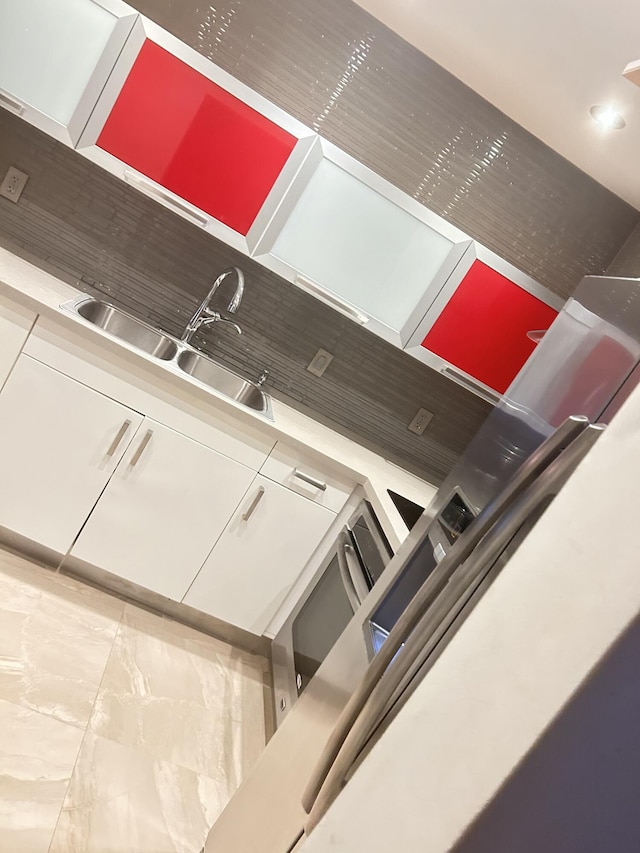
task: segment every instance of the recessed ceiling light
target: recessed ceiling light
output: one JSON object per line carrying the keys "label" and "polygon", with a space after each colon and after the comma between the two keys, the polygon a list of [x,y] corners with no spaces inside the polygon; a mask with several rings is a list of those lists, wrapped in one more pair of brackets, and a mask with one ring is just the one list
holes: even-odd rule
{"label": "recessed ceiling light", "polygon": [[625,128],[626,122],[621,114],[611,106],[595,105],[590,108],[590,114],[596,123],[604,130],[615,130]]}

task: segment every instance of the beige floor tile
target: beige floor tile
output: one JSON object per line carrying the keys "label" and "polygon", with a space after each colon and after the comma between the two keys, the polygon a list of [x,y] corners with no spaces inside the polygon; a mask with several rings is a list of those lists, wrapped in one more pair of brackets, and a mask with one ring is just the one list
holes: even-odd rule
{"label": "beige floor tile", "polygon": [[224,785],[185,769],[156,759],[141,752],[87,732],[49,853],[200,853],[209,828],[215,821],[227,800]]}
{"label": "beige floor tile", "polygon": [[70,578],[65,578],[4,551],[0,551],[0,697],[68,723],[82,727],[86,727],[124,608],[123,602]]}
{"label": "beige floor tile", "polygon": [[100,688],[89,726],[92,732],[143,751],[152,756],[219,780],[232,793],[257,759],[265,744],[263,691],[264,661],[184,626],[127,605]]}
{"label": "beige floor tile", "polygon": [[83,735],[83,730],[0,699],[0,853],[46,853],[62,806]]}

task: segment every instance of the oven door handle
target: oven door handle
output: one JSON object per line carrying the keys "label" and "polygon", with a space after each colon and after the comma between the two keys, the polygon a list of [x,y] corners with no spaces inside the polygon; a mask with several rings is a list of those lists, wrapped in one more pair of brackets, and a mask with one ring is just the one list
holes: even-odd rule
{"label": "oven door handle", "polygon": [[348,529],[345,529],[341,535],[344,543],[341,547],[346,559],[347,568],[360,604],[362,603],[368,594],[369,588],[360,559],[353,544]]}
{"label": "oven door handle", "polygon": [[[349,559],[357,557],[349,540],[348,528],[345,526],[337,537],[336,550],[340,573],[346,594],[353,612],[355,613],[362,603],[364,596],[361,595],[362,589],[361,585],[357,583],[358,574],[354,574],[353,564]],[[364,585],[364,578],[362,582]]]}

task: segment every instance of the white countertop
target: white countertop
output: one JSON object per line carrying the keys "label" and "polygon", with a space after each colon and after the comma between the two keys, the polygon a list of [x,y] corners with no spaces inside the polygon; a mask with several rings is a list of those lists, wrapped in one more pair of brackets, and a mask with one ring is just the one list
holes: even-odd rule
{"label": "white countertop", "polygon": [[0,247],[0,292],[42,315],[54,316],[61,322],[85,329],[97,341],[102,338],[111,348],[114,342],[134,363],[147,363],[150,372],[160,371],[183,389],[190,385],[195,396],[206,395],[208,404],[264,431],[265,435],[292,445],[298,444],[324,456],[334,469],[338,468],[363,486],[366,496],[373,506],[392,545],[397,548],[407,535],[407,529],[388,493],[389,489],[423,506],[427,505],[437,490],[433,485],[404,470],[368,449],[272,397],[273,422],[214,392],[193,378],[176,372],[152,357],[108,335],[80,318],[59,309],[61,305],[84,294],[57,278]]}

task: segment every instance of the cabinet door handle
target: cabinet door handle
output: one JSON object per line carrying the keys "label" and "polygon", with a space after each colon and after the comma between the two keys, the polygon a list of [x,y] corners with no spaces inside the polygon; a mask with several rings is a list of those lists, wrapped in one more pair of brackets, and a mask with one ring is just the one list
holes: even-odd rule
{"label": "cabinet door handle", "polygon": [[444,367],[440,371],[443,375],[447,376],[460,385],[475,393],[487,401],[495,405],[500,399],[500,395],[467,378],[467,377],[450,368]]}
{"label": "cabinet door handle", "polygon": [[265,492],[265,488],[262,486],[260,486],[248,509],[244,512],[242,516],[242,520],[246,522],[248,521],[260,502]]}
{"label": "cabinet door handle", "polygon": [[114,455],[118,447],[123,439],[131,424],[131,420],[125,420],[121,426],[113,441],[109,447],[106,453],[106,457],[110,458]]}
{"label": "cabinet door handle", "polygon": [[195,224],[205,228],[208,223],[209,219],[206,215],[200,214],[166,192],[160,187],[129,170],[125,170],[124,174],[124,178],[127,183],[136,188],[144,194],[169,206],[182,215],[188,218]]}
{"label": "cabinet door handle", "polygon": [[313,486],[319,490],[324,492],[327,488],[327,484],[304,473],[300,471],[296,468],[293,472],[293,477]]}
{"label": "cabinet door handle", "polygon": [[18,116],[22,115],[25,109],[25,105],[2,90],[0,90],[0,104]]}
{"label": "cabinet door handle", "polygon": [[540,342],[548,330],[549,329],[538,329],[536,330],[531,330],[526,333],[527,338],[534,342],[536,344]]}
{"label": "cabinet door handle", "polygon": [[151,439],[153,435],[153,430],[147,430],[131,460],[130,465],[131,468],[135,467],[145,450]]}
{"label": "cabinet door handle", "polygon": [[302,288],[315,295],[323,301],[358,323],[363,325],[368,323],[370,318],[346,301],[335,295],[320,285],[315,282],[310,280],[303,276],[297,275],[295,280]]}

